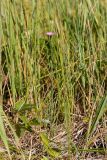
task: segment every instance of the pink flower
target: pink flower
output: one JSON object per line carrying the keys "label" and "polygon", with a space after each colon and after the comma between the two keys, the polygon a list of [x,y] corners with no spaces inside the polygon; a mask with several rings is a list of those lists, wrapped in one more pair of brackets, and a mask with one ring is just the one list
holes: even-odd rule
{"label": "pink flower", "polygon": [[51,36],[55,35],[57,33],[51,32],[46,32],[46,35]]}

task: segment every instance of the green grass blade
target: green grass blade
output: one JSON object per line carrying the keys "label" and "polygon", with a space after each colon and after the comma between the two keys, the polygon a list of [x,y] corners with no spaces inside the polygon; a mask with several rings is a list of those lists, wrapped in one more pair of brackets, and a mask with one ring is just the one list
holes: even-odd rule
{"label": "green grass blade", "polygon": [[90,130],[90,134],[92,134],[96,128],[97,125],[99,121],[100,120],[107,109],[107,95],[102,99],[101,100],[100,105],[99,105],[97,110],[96,113],[95,117]]}
{"label": "green grass blade", "polygon": [[9,149],[8,140],[6,135],[5,128],[3,122],[4,121],[3,118],[3,113],[2,106],[0,106],[0,135],[3,142],[8,153],[10,159],[11,159],[10,150]]}

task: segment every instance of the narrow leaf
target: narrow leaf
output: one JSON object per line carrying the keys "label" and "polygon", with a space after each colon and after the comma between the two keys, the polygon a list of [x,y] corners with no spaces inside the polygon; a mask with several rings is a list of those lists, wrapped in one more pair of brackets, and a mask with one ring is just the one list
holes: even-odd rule
{"label": "narrow leaf", "polygon": [[3,113],[2,106],[0,106],[0,135],[3,142],[6,148],[9,155],[10,160],[11,158],[9,147],[8,142],[8,141],[5,130],[3,122]]}
{"label": "narrow leaf", "polygon": [[96,127],[96,126],[103,115],[107,109],[107,94],[106,97],[104,97],[101,101],[99,106],[98,107],[97,112],[96,110],[96,115],[92,124],[92,126],[90,130],[90,134],[92,134]]}
{"label": "narrow leaf", "polygon": [[40,136],[42,141],[44,145],[45,146],[49,147],[49,144],[50,142],[46,134],[45,133],[41,133]]}

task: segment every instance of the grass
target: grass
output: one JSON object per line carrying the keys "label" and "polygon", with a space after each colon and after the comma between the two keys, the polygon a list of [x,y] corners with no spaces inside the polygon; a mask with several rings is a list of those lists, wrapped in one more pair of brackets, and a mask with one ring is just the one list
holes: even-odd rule
{"label": "grass", "polygon": [[[6,149],[11,159],[16,159],[21,156],[25,159],[33,160],[36,155],[32,153],[33,145],[33,140],[30,144],[30,150],[26,153],[26,147],[21,146],[20,141],[24,134],[28,133],[34,136],[38,132],[43,135],[39,145],[44,145],[44,148],[41,153],[41,156],[35,159],[45,159],[51,157],[51,159],[67,155],[67,159],[73,159],[78,156],[79,158],[84,157],[84,158],[101,156],[105,157],[107,150],[106,142],[107,144],[106,130],[107,126],[106,121],[107,115],[106,111],[107,105],[107,57],[106,53],[107,47],[107,28],[106,24],[107,20],[107,12],[106,1],[94,0],[87,0],[81,1],[77,0],[73,1],[67,0],[66,1],[62,0],[59,1],[55,0],[36,1],[22,0],[1,0],[0,33],[1,34],[0,47],[1,52],[0,57],[0,103],[4,117],[0,113],[0,131],[1,139],[4,143]],[[51,146],[51,140],[59,135],[60,146],[55,147]],[[60,134],[64,132],[66,144],[64,149],[64,140]],[[47,35],[47,32],[55,33],[51,36]],[[60,153],[56,151],[56,148],[61,149]],[[5,152],[4,157],[6,156],[7,152]],[[9,134],[7,132],[9,128]],[[27,140],[31,140],[28,137]],[[11,148],[13,147],[15,151]],[[44,133],[45,130],[46,136]],[[57,140],[56,143],[58,145]]]}

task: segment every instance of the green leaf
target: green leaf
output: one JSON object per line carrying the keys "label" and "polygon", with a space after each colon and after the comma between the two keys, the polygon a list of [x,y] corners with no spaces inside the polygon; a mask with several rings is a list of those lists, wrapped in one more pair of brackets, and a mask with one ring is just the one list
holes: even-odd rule
{"label": "green leaf", "polygon": [[50,148],[46,148],[46,149],[49,154],[50,155],[55,158],[56,158],[60,155],[60,151],[56,151],[55,149]]}
{"label": "green leaf", "polygon": [[28,123],[31,125],[37,125],[35,126],[40,125],[40,121],[38,119],[34,118]]}
{"label": "green leaf", "polygon": [[96,126],[103,115],[107,109],[107,94],[102,100],[101,98],[100,106],[99,104],[98,108],[96,112],[96,115],[93,122],[90,130],[90,134],[92,134],[96,127]]}
{"label": "green leaf", "polygon": [[40,136],[42,141],[44,145],[44,146],[49,147],[49,144],[50,142],[46,134],[45,133],[41,133]]}
{"label": "green leaf", "polygon": [[26,104],[24,100],[21,99],[20,101],[16,102],[15,107],[15,109],[19,112],[20,112],[28,110],[30,111],[33,107],[35,110],[36,111],[37,111],[36,104]]}
{"label": "green leaf", "polygon": [[48,158],[44,156],[43,157],[41,160],[48,160]]}
{"label": "green leaf", "polygon": [[23,111],[30,110],[33,108],[35,108],[37,111],[36,104],[26,104],[25,102],[25,98],[23,98],[21,99],[15,103],[15,109],[19,112]]}
{"label": "green leaf", "polygon": [[15,126],[16,133],[18,137],[21,137],[26,129],[25,129],[23,125],[17,124]]}
{"label": "green leaf", "polygon": [[52,148],[51,146],[50,148],[50,141],[45,133],[41,133],[40,136],[41,138],[45,148],[49,155],[55,158],[59,156],[60,154],[60,150],[56,149],[58,150]]}
{"label": "green leaf", "polygon": [[23,98],[21,99],[15,103],[15,109],[18,111],[20,111],[22,107],[23,107],[25,103],[25,99]]}
{"label": "green leaf", "polygon": [[27,117],[23,115],[20,115],[20,119],[22,120],[26,127],[27,126],[29,125],[29,121]]}

